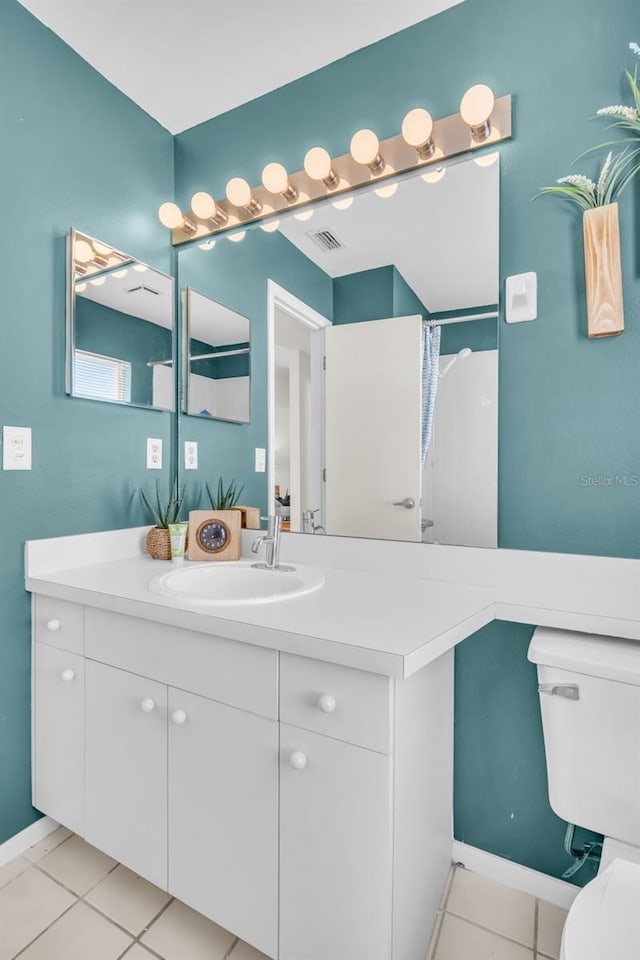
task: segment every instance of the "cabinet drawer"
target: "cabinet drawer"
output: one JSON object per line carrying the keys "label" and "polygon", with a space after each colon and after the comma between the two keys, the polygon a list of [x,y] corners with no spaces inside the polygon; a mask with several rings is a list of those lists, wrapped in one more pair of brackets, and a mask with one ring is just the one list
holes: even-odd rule
{"label": "cabinet drawer", "polygon": [[34,596],[32,609],[35,641],[82,655],[84,651],[84,609],[81,605],[40,595]]}
{"label": "cabinet drawer", "polygon": [[390,753],[392,740],[392,688],[390,678],[347,667],[287,654],[280,654],[280,719],[284,722],[383,753]]}
{"label": "cabinet drawer", "polygon": [[277,719],[277,655],[275,651],[179,628],[88,607],[86,611],[86,656],[92,659],[273,719]]}

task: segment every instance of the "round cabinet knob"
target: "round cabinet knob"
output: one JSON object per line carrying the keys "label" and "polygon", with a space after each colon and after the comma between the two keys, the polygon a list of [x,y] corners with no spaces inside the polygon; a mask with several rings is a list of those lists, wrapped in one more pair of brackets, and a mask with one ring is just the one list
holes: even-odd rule
{"label": "round cabinet knob", "polygon": [[172,712],[171,717],[172,722],[177,725],[183,725],[187,719],[187,715],[185,711],[181,709],[177,709]]}
{"label": "round cabinet knob", "polygon": [[156,705],[155,701],[151,698],[144,698],[141,702],[140,707],[143,712],[148,713],[152,712],[155,709]]}
{"label": "round cabinet knob", "polygon": [[72,668],[67,668],[62,671],[60,676],[63,681],[68,682],[72,681],[75,677],[75,672]]}
{"label": "round cabinet knob", "polygon": [[307,763],[307,758],[305,754],[301,751],[293,751],[289,757],[289,763],[292,768],[296,770],[302,770],[306,767]]}
{"label": "round cabinet knob", "polygon": [[334,696],[330,694],[323,694],[318,699],[317,704],[319,709],[323,712],[327,714],[333,713],[336,708],[336,700]]}
{"label": "round cabinet knob", "polygon": [[59,630],[61,626],[60,620],[56,618],[52,618],[47,621],[46,625],[46,629],[51,632],[55,632]]}

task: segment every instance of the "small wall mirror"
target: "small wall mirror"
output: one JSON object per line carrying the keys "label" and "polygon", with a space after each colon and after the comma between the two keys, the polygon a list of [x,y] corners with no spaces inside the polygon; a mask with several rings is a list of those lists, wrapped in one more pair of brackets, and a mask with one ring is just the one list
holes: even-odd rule
{"label": "small wall mirror", "polygon": [[175,410],[174,349],[174,278],[152,268],[104,242],[73,229],[68,240],[69,286],[67,332],[66,392],[75,397],[164,410]]}
{"label": "small wall mirror", "polygon": [[250,336],[250,320],[234,310],[188,287],[183,293],[183,308],[185,320],[184,356],[185,366],[184,412],[193,416],[249,424],[251,387],[250,366],[251,353]]}

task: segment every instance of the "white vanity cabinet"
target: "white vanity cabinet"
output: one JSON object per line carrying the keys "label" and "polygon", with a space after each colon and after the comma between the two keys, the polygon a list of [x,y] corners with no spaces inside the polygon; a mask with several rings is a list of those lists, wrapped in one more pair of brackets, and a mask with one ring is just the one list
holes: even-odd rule
{"label": "white vanity cabinet", "polygon": [[276,960],[423,960],[450,862],[451,842],[453,657],[450,651],[406,681],[121,614],[36,596],[34,600],[34,804],[88,841]]}

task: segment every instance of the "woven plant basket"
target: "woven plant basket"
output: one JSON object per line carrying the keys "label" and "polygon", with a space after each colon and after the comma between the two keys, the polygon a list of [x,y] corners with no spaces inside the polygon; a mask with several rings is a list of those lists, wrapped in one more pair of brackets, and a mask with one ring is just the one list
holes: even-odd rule
{"label": "woven plant basket", "polygon": [[153,559],[160,560],[171,560],[171,546],[169,530],[165,528],[152,527],[147,534],[146,543],[147,552]]}

